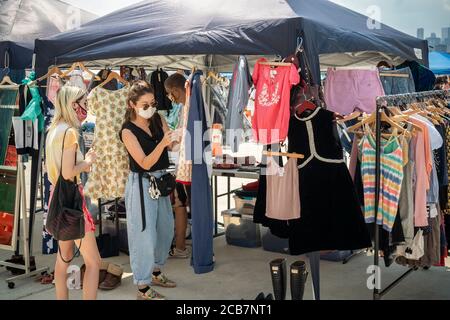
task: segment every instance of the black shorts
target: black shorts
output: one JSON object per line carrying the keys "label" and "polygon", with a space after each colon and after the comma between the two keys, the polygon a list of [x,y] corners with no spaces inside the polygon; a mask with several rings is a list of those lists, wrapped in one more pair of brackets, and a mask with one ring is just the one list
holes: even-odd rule
{"label": "black shorts", "polygon": [[185,185],[177,182],[175,191],[173,192],[171,196],[171,200],[173,208],[184,208],[190,206],[191,186],[189,185]]}

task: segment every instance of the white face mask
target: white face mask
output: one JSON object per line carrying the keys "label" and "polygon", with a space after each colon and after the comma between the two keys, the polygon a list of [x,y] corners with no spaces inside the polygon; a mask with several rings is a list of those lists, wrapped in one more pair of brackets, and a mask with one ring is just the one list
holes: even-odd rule
{"label": "white face mask", "polygon": [[142,108],[138,108],[138,115],[145,119],[149,119],[154,115],[157,110],[155,107],[151,107],[146,110],[145,110]]}

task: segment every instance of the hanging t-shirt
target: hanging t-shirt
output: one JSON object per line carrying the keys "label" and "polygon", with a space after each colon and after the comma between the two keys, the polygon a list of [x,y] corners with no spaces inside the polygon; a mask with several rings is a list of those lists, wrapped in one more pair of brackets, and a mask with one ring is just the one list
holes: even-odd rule
{"label": "hanging t-shirt", "polygon": [[234,152],[238,152],[239,146],[242,140],[242,133],[238,131],[243,129],[244,110],[247,106],[249,98],[249,91],[252,86],[252,81],[248,66],[247,60],[245,56],[240,56],[237,63],[234,68],[233,74],[230,85],[227,104],[227,114],[225,127],[227,131],[227,144],[229,144]]}
{"label": "hanging t-shirt", "polygon": [[157,102],[157,110],[170,110],[172,106],[172,102],[168,99],[164,84],[169,75],[160,68],[160,69],[153,72],[149,78],[149,81],[153,87],[155,91],[155,98]]}
{"label": "hanging t-shirt", "polygon": [[290,113],[290,91],[293,86],[300,82],[300,76],[294,64],[290,66],[281,66],[273,67],[269,65],[259,64],[267,60],[263,58],[258,60],[255,66],[253,74],[253,81],[256,87],[255,106],[255,113],[252,120],[253,132],[256,141],[265,144],[277,143],[285,140],[288,132]]}
{"label": "hanging t-shirt", "polygon": [[69,74],[70,78],[70,79],[67,85],[73,86],[86,90],[87,87],[83,76],[83,71],[79,70],[74,70]]}
{"label": "hanging t-shirt", "polygon": [[38,139],[38,119],[32,120],[23,120],[19,117],[13,117],[13,124],[15,136],[15,141],[17,152],[17,154],[22,155],[28,154],[32,155],[38,152],[39,148]]}

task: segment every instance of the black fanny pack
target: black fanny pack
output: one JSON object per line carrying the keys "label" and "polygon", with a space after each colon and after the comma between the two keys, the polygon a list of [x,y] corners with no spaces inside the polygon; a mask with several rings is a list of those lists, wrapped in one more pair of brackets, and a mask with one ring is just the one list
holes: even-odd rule
{"label": "black fanny pack", "polygon": [[142,225],[142,231],[146,230],[146,221],[144,203],[144,192],[143,185],[142,181],[144,178],[149,179],[150,186],[148,191],[152,199],[157,199],[162,196],[163,197],[169,196],[176,188],[176,180],[174,175],[170,173],[166,173],[159,178],[157,178],[147,173],[139,173],[139,186],[141,207]]}
{"label": "black fanny pack", "polygon": [[170,173],[167,173],[158,178],[154,176],[149,174],[144,174],[144,177],[149,179],[150,185],[149,190],[150,197],[155,200],[161,197],[166,197],[170,195],[174,191],[176,187],[176,180],[174,175]]}

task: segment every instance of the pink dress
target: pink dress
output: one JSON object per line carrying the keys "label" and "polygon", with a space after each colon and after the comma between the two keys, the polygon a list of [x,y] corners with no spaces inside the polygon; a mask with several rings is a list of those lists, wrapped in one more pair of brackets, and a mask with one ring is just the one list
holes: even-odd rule
{"label": "pink dress", "polygon": [[290,93],[292,86],[300,83],[300,77],[297,69],[293,63],[291,66],[283,66],[273,67],[259,64],[267,60],[263,58],[257,61],[253,74],[253,81],[256,88],[255,105],[255,112],[252,120],[253,132],[256,141],[265,144],[277,143],[285,140],[287,136],[290,116]]}

